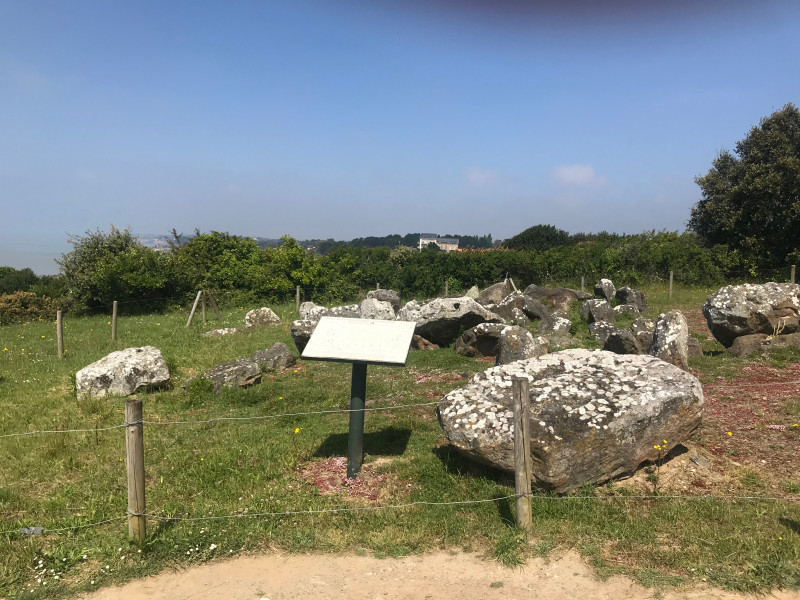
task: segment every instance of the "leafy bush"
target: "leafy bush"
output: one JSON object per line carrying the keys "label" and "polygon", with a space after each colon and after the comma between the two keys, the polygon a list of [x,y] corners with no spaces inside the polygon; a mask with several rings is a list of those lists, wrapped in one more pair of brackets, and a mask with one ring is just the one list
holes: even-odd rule
{"label": "leafy bush", "polygon": [[52,319],[59,307],[52,299],[30,292],[18,291],[10,294],[0,294],[0,324],[4,324],[42,319]]}

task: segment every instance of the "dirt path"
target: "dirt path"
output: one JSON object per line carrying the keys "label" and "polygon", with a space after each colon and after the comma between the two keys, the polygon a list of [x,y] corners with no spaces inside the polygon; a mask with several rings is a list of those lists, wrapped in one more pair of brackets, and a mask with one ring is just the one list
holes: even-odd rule
{"label": "dirt path", "polygon": [[[533,560],[521,568],[512,569],[484,560],[473,554],[438,553],[399,559],[377,559],[373,557],[313,555],[272,555],[245,557],[193,567],[179,572],[171,571],[84,596],[82,600],[219,600],[286,600],[293,599],[316,600],[386,600],[507,600],[511,598],[545,598],[549,600],[571,600],[585,598],[596,600],[639,600],[658,597],[664,600],[734,600],[755,597],[699,588],[671,591],[659,595],[623,577],[614,577],[604,581],[597,580],[589,567],[573,552],[548,561]],[[800,593],[784,591],[771,596],[780,600],[800,600]]]}

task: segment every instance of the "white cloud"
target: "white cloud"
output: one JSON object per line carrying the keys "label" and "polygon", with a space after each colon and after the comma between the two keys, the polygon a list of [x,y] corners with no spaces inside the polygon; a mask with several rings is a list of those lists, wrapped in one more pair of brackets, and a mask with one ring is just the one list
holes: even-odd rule
{"label": "white cloud", "polygon": [[564,165],[554,168],[551,174],[551,178],[557,182],[562,184],[574,186],[601,186],[608,183],[607,178],[595,173],[594,168],[590,165]]}
{"label": "white cloud", "polygon": [[483,169],[475,167],[471,167],[465,172],[465,176],[468,182],[475,186],[482,187],[492,183],[497,177],[496,171],[489,169]]}

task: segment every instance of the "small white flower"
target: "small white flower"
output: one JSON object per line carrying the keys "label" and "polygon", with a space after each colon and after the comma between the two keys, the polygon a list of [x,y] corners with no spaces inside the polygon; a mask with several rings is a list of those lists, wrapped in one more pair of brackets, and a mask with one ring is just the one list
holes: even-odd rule
{"label": "small white flower", "polygon": [[209,546],[209,550],[215,550],[217,547],[217,545],[213,543]]}

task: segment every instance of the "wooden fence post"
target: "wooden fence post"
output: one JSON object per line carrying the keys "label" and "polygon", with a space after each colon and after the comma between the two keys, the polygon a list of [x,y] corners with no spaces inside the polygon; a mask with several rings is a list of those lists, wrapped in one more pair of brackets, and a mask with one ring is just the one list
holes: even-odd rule
{"label": "wooden fence post", "polygon": [[205,327],[207,321],[207,317],[206,313],[207,303],[206,291],[201,289],[201,294],[202,294],[201,298],[202,316],[202,322]]}
{"label": "wooden fence post", "polygon": [[56,322],[57,326],[57,351],[59,359],[63,359],[64,355],[63,325],[62,311],[58,309]]}
{"label": "wooden fence post", "polygon": [[444,296],[447,297],[449,296],[449,282],[446,278],[444,285]]}
{"label": "wooden fence post", "polygon": [[197,308],[202,296],[202,290],[198,291],[198,292],[192,307],[186,326],[188,327],[190,326]]}
{"label": "wooden fence post", "polygon": [[673,271],[670,271],[669,278],[668,299],[670,301],[672,300],[673,290]]}
{"label": "wooden fence post", "polygon": [[529,383],[526,377],[513,377],[514,426],[514,459],[516,502],[516,523],[518,528],[523,531],[528,541],[532,533],[532,519],[530,495],[531,491],[531,473],[530,430]]}
{"label": "wooden fence post", "polygon": [[791,265],[790,278],[790,282],[791,284],[795,284],[795,277],[796,265]]}
{"label": "wooden fence post", "polygon": [[581,276],[581,284],[580,291],[583,292],[585,291],[585,276]]}
{"label": "wooden fence post", "polygon": [[133,398],[126,401],[125,410],[126,438],[127,468],[128,502],[128,523],[129,537],[133,538],[138,544],[142,544],[146,536],[146,518],[143,514],[146,512],[145,495],[144,449],[143,442],[142,403],[140,399]]}
{"label": "wooden fence post", "polygon": [[221,314],[219,310],[213,295],[210,291],[206,290],[207,295],[209,304],[214,311],[216,316],[218,320],[222,320]]}
{"label": "wooden fence post", "polygon": [[112,341],[116,341],[117,337],[117,325],[118,305],[118,301],[115,300],[113,303],[112,314],[112,324],[111,335]]}

